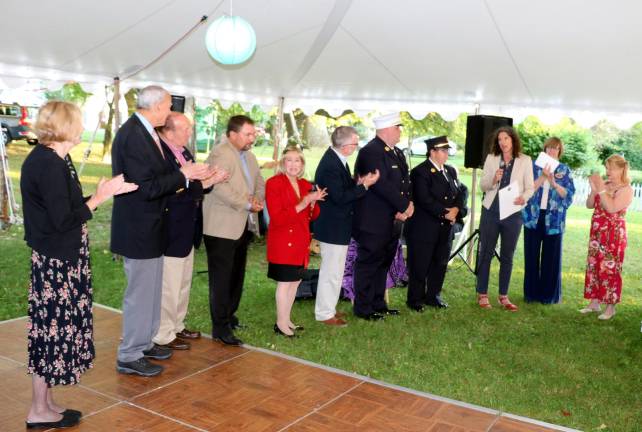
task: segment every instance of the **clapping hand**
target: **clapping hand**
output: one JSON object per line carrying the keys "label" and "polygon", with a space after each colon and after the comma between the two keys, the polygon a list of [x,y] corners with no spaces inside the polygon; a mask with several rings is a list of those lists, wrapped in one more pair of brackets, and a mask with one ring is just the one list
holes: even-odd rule
{"label": "clapping hand", "polygon": [[317,201],[324,201],[326,196],[327,196],[327,188],[320,188],[322,189],[317,189],[312,191],[308,193],[304,199],[307,201],[307,204],[312,204],[316,202]]}
{"label": "clapping hand", "polygon": [[210,177],[214,175],[213,169],[210,169],[209,165],[205,163],[197,163],[189,162],[180,168],[180,170],[183,174],[187,180],[205,180]]}
{"label": "clapping hand", "polygon": [[358,184],[361,184],[368,188],[378,181],[378,180],[380,176],[379,170],[375,170],[375,172],[368,173],[358,179]]}
{"label": "clapping hand", "polygon": [[547,164],[544,168],[542,172],[542,174],[551,185],[554,183],[554,179],[552,175],[552,171],[550,169],[550,165]]}
{"label": "clapping hand", "polygon": [[603,179],[602,178],[599,174],[595,173],[596,174],[592,174],[589,178],[589,183],[591,187],[591,193],[595,195],[604,190],[605,190],[606,186]]}
{"label": "clapping hand", "polygon": [[225,182],[229,179],[230,175],[228,171],[224,169],[217,166],[213,166],[211,170],[212,175],[206,179],[202,180],[202,186],[206,189],[214,185]]}
{"label": "clapping hand", "polygon": [[96,196],[103,202],[115,195],[131,192],[139,188],[137,184],[125,182],[123,174],[120,174],[110,179],[100,178],[97,188]]}

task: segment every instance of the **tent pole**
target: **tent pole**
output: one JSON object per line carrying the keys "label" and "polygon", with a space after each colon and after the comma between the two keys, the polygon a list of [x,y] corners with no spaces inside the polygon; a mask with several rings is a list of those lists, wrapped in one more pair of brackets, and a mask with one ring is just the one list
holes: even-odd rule
{"label": "tent pole", "polygon": [[[273,161],[277,162],[278,158],[281,138],[283,137],[284,120],[283,112],[284,108],[284,97],[280,97],[279,100],[277,116],[277,122],[275,126],[274,144],[273,155]],[[275,163],[274,168],[274,172],[276,173],[277,166]]]}
{"label": "tent pole", "polygon": [[[472,177],[471,194],[470,220],[468,236],[470,237],[474,234],[476,225],[475,220],[476,208],[477,176],[477,168],[473,168]],[[471,269],[472,268],[473,256],[474,247],[471,244],[467,251],[466,261]],[[480,105],[478,102],[475,106],[475,115],[479,115],[480,111]]]}
{"label": "tent pole", "polygon": [[297,142],[302,151],[303,149],[303,144],[300,133],[296,124],[296,120],[295,119],[292,111],[289,111],[288,115]]}

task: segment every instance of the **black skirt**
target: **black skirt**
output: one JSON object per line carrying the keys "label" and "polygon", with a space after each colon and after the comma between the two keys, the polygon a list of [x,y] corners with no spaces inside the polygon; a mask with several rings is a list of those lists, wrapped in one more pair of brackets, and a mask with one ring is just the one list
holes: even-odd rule
{"label": "black skirt", "polygon": [[305,270],[303,265],[294,265],[282,264],[268,263],[268,271],[267,276],[272,279],[278,282],[292,282],[302,280]]}

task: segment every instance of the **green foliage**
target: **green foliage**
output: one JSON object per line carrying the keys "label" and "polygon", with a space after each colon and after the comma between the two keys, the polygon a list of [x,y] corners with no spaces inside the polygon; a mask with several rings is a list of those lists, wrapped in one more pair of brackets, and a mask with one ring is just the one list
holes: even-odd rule
{"label": "green foliage", "polygon": [[543,124],[540,121],[536,116],[528,116],[519,124],[515,128],[522,142],[522,151],[533,158],[536,158],[538,154],[542,151],[544,142],[550,135],[548,128]]}
{"label": "green foliage", "polygon": [[435,136],[448,135],[450,130],[450,126],[449,122],[445,120],[437,113],[429,113],[422,119],[416,120],[407,112],[401,112],[401,118],[404,130],[404,136],[415,138],[428,135]]}
{"label": "green foliage", "polygon": [[82,107],[86,101],[93,94],[83,90],[80,84],[76,82],[67,82],[58,90],[48,90],[44,92],[45,98],[48,100],[59,100],[72,102]]}
{"label": "green foliage", "polygon": [[215,139],[225,134],[230,117],[237,115],[246,115],[253,119],[258,130],[255,146],[260,146],[270,143],[270,133],[276,120],[276,111],[274,110],[267,112],[258,106],[254,106],[247,112],[239,103],[234,103],[226,109],[221,105],[219,101],[214,101],[209,105],[202,107],[196,106],[195,115],[196,131],[197,135],[196,138],[199,151],[204,151],[208,145],[213,145]]}
{"label": "green foliage", "polygon": [[523,152],[534,158],[542,151],[544,142],[550,137],[555,136],[559,137],[564,143],[564,153],[561,160],[573,169],[581,168],[591,163],[594,158],[594,154],[591,150],[592,137],[589,131],[579,126],[571,119],[566,118],[561,120],[558,124],[551,127],[545,126],[536,116],[528,116],[525,120],[516,126],[516,129],[522,142],[523,148]]}
{"label": "green foliage", "polygon": [[642,170],[642,135],[636,130],[632,128],[631,130],[623,131],[609,143],[601,147],[598,154],[600,161],[604,162],[608,157],[616,153],[624,156],[629,163],[631,168],[637,170]]}
{"label": "green foliage", "polygon": [[584,166],[592,159],[594,159],[594,154],[591,150],[592,137],[589,131],[579,126],[571,119],[565,118],[551,129],[551,134],[560,138],[564,144],[564,153],[561,160],[573,169],[579,168]]}

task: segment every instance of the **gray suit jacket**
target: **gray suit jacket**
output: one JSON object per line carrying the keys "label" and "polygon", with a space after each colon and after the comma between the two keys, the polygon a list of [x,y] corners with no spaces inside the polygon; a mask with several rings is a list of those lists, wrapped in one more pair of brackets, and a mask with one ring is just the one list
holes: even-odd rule
{"label": "gray suit jacket", "polygon": [[[240,238],[244,231],[250,213],[247,207],[249,196],[254,196],[263,202],[265,195],[265,181],[261,175],[257,160],[253,153],[247,151],[246,158],[252,183],[249,188],[245,177],[239,151],[226,139],[213,149],[207,161],[211,167],[215,165],[226,170],[230,173],[229,181],[215,185],[211,193],[204,196],[203,207],[204,220],[203,225],[203,233],[210,236],[236,240]],[[258,228],[258,222],[256,214],[252,214],[254,224]]]}

